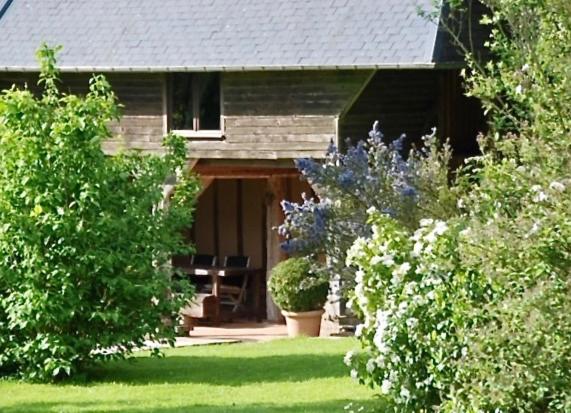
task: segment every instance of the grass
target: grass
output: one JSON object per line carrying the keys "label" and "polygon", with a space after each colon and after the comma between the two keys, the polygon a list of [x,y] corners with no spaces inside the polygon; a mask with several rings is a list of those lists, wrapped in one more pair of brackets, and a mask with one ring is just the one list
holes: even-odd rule
{"label": "grass", "polygon": [[348,377],[348,372],[342,361],[344,353],[355,346],[356,342],[350,339],[301,339],[297,340],[279,340],[268,343],[250,344],[236,344],[180,348],[167,350],[165,358],[157,359],[140,353],[134,362],[122,362],[112,363],[88,372],[88,380],[85,384],[71,383],[53,385],[0,381],[0,413],[80,412],[171,413],[180,412],[203,413],[260,413],[264,412],[287,413],[317,413],[344,412],[344,406],[351,402],[371,408],[377,403],[371,390],[359,385]]}

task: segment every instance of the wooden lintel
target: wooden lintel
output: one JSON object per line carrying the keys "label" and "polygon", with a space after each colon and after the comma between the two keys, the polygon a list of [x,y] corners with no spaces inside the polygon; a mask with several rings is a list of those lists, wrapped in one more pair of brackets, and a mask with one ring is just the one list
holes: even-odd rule
{"label": "wooden lintel", "polygon": [[246,167],[230,167],[204,165],[197,164],[194,169],[195,172],[204,177],[215,177],[218,179],[250,179],[259,178],[282,177],[295,177],[299,176],[299,171],[295,168],[268,168]]}

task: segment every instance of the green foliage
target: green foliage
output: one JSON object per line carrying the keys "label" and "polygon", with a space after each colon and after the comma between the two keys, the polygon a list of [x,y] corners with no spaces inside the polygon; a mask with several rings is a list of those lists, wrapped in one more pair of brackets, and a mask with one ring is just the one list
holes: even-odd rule
{"label": "green foliage", "polygon": [[[173,332],[167,320],[172,320],[191,292],[188,286],[177,286],[178,295],[171,294],[170,270],[167,264],[170,255],[184,247],[180,229],[190,223],[198,186],[197,179],[181,174],[186,155],[183,139],[170,135],[165,141],[165,154],[161,157],[129,152],[108,157],[101,149],[102,142],[110,136],[108,123],[119,118],[117,100],[104,76],[95,76],[90,80],[88,93],[84,96],[59,93],[57,86],[59,81],[55,58],[56,51],[45,46],[38,52],[42,69],[39,82],[45,88],[38,98],[28,90],[13,87],[0,95],[0,373],[17,375],[36,380],[46,380],[73,375],[92,362],[126,357],[146,339],[174,341]],[[161,207],[163,200],[163,184],[176,170],[179,184],[168,208]]]}
{"label": "green foliage", "polygon": [[[354,369],[352,373],[363,382],[381,388],[394,412],[502,413],[523,412],[568,412],[571,408],[571,290],[571,97],[569,63],[571,37],[571,6],[563,0],[482,0],[492,12],[483,20],[492,27],[492,35],[488,44],[494,58],[491,62],[477,62],[470,56],[466,77],[469,93],[481,99],[490,117],[492,129],[488,136],[480,137],[482,154],[467,161],[450,191],[458,196],[458,213],[443,223],[424,219],[420,229],[413,234],[402,224],[386,216],[372,215],[373,233],[368,238],[358,240],[348,254],[350,264],[357,267],[354,304],[364,321],[357,331],[364,350],[359,354],[349,353],[346,360]],[[437,218],[427,210],[426,218]]]}
{"label": "green foliage", "polygon": [[571,51],[571,7],[566,0],[483,0],[492,12],[483,21],[493,29],[488,45],[495,59],[482,64],[471,59],[467,78],[470,94],[482,100],[493,123],[493,132],[482,140],[483,155],[470,161],[465,179],[459,183],[471,234],[460,247],[464,265],[477,269],[489,279],[494,291],[485,304],[473,314],[479,321],[477,327],[465,333],[471,343],[467,358],[459,367],[459,375],[446,406],[447,411],[491,411],[506,412],[569,411],[571,396],[569,360],[571,313],[569,290],[571,271],[571,115],[571,74],[569,66]]}
{"label": "green foliage", "polygon": [[299,312],[317,310],[323,307],[325,303],[329,286],[327,277],[317,273],[312,270],[312,263],[310,259],[306,258],[290,258],[281,262],[272,269],[271,277],[268,283],[268,288],[277,306],[281,309],[287,311]]}
{"label": "green foliage", "polygon": [[374,230],[370,238],[358,240],[348,252],[348,265],[357,266],[355,294],[351,305],[364,321],[355,331],[363,350],[358,354],[349,353],[345,360],[362,383],[379,387],[396,412],[427,412],[445,400],[449,386],[455,382],[457,371],[456,364],[465,358],[467,341],[459,332],[471,326],[470,312],[474,305],[486,299],[489,286],[480,275],[464,267],[457,247],[466,234],[460,221],[452,223],[450,227],[443,221],[421,219],[420,228],[411,235],[401,224],[372,210],[370,218]]}

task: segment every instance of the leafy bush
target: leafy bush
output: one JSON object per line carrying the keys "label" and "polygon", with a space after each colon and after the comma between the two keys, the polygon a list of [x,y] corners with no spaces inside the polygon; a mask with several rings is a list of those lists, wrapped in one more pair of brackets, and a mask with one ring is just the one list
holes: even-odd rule
{"label": "leafy bush", "polygon": [[469,160],[450,190],[458,195],[458,212],[443,222],[432,221],[436,216],[428,212],[415,233],[386,214],[372,213],[373,232],[365,238],[357,240],[349,254],[349,264],[357,266],[354,304],[364,321],[357,331],[364,350],[360,353],[347,355],[346,360],[353,368],[353,375],[363,382],[381,389],[393,411],[406,412],[568,412],[571,408],[570,330],[571,322],[570,292],[571,270],[571,128],[568,60],[571,29],[571,6],[562,0],[483,0],[491,11],[484,20],[492,25],[491,50],[497,60],[482,64],[471,59],[467,77],[470,94],[482,99],[492,121],[493,131],[480,139],[482,155]]}
{"label": "leafy bush", "polygon": [[281,262],[272,269],[271,277],[268,283],[268,288],[277,306],[281,309],[285,311],[299,312],[317,310],[324,306],[327,296],[329,286],[327,278],[313,272],[311,262],[308,258],[290,258]]}
{"label": "leafy bush", "polygon": [[443,221],[428,219],[420,220],[421,227],[412,234],[393,219],[371,210],[372,234],[368,239],[358,239],[348,253],[348,264],[357,267],[355,292],[352,305],[363,321],[355,333],[363,346],[359,354],[349,353],[344,361],[353,368],[353,375],[370,386],[377,386],[397,411],[408,412],[429,411],[431,406],[438,406],[446,395],[456,376],[456,363],[466,356],[466,341],[459,331],[464,331],[472,322],[468,314],[473,305],[484,300],[489,287],[479,274],[463,268],[458,251],[459,240],[463,235],[461,222],[450,226]]}
{"label": "leafy bush", "polygon": [[[146,339],[174,342],[174,332],[167,321],[176,317],[179,309],[192,293],[186,285],[177,286],[178,295],[171,295],[170,268],[167,264],[170,254],[185,247],[179,230],[190,223],[198,184],[196,179],[180,174],[186,158],[185,144],[181,138],[170,136],[165,140],[165,153],[163,157],[129,153],[108,157],[101,149],[102,141],[109,137],[108,122],[118,118],[117,100],[104,77],[95,75],[90,81],[89,92],[84,96],[62,94],[57,90],[58,74],[55,65],[55,51],[44,47],[39,52],[42,68],[40,77],[43,93],[37,98],[29,90],[13,87],[0,95],[0,266],[0,374],[14,374],[31,379],[45,380],[73,375],[92,362],[126,357]],[[179,184],[168,208],[161,208],[163,184],[177,170]]]}

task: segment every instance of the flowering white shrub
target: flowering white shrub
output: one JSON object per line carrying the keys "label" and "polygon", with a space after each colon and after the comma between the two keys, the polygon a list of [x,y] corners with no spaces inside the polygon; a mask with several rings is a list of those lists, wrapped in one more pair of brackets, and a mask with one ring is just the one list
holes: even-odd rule
{"label": "flowering white shrub", "polygon": [[469,303],[479,301],[486,290],[486,285],[480,285],[480,278],[468,271],[463,271],[456,249],[461,227],[458,223],[449,228],[446,222],[422,219],[420,228],[411,236],[399,223],[387,216],[374,211],[370,215],[372,234],[369,239],[359,238],[348,251],[347,264],[356,268],[356,288],[351,304],[363,321],[356,333],[363,349],[360,353],[348,353],[344,360],[354,371],[362,383],[379,388],[397,412],[428,412],[426,406],[437,406],[455,375],[455,362],[466,354],[465,342],[457,332],[465,328],[468,318],[461,316],[470,308]]}

